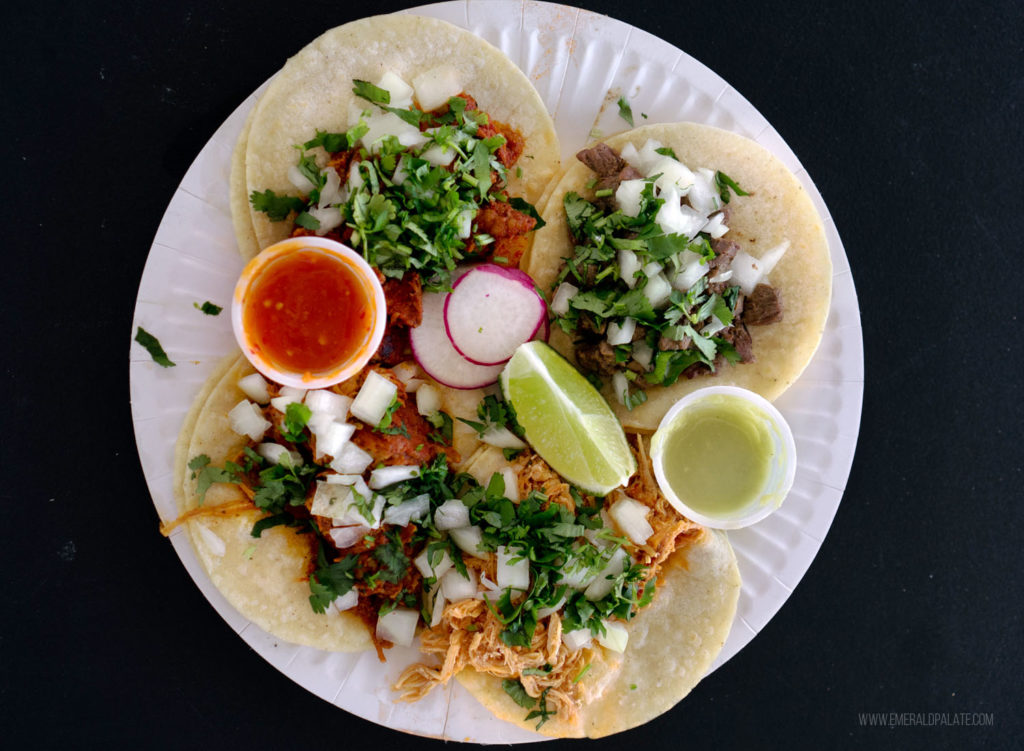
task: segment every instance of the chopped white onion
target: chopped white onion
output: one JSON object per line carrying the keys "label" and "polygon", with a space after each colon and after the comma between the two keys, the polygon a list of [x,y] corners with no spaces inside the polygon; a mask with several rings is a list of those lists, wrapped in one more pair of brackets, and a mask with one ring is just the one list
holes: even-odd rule
{"label": "chopped white onion", "polygon": [[416,99],[422,109],[427,112],[434,110],[447,103],[450,98],[459,94],[464,89],[458,70],[451,65],[443,64],[422,73],[414,78],[412,82]]}
{"label": "chopped white onion", "polygon": [[340,455],[354,434],[356,427],[351,424],[336,421],[332,421],[323,431],[315,433],[316,439],[316,452],[319,458],[325,456],[330,456],[332,460]]}
{"label": "chopped white onion", "polygon": [[430,629],[440,624],[447,601],[440,589],[440,584],[435,584],[432,590],[434,596],[431,603],[431,612]]}
{"label": "chopped white onion", "polygon": [[373,463],[373,457],[350,440],[342,448],[339,456],[335,457],[329,466],[336,472],[340,474],[360,474]]}
{"label": "chopped white onion", "polygon": [[696,237],[698,233],[707,223],[706,215],[679,203],[679,194],[675,187],[671,187],[662,194],[665,202],[659,209],[655,217],[655,221],[665,234],[677,234],[692,238]]}
{"label": "chopped white onion", "polygon": [[376,626],[376,635],[378,639],[391,642],[398,646],[410,647],[415,636],[415,630],[419,617],[419,611],[404,607],[398,607],[393,610],[379,617]]}
{"label": "chopped white onion", "polygon": [[334,519],[339,524],[360,525],[368,522],[353,505],[352,486],[342,485],[318,480],[310,508],[311,515]]}
{"label": "chopped white onion", "polygon": [[497,585],[502,589],[508,588],[525,591],[530,587],[530,573],[529,560],[521,550],[511,550],[505,546],[498,546],[496,550],[497,559],[496,568]]}
{"label": "chopped white onion", "polygon": [[307,393],[307,390],[289,386],[282,386],[279,391],[279,395],[282,396],[289,397],[294,402],[302,403]]}
{"label": "chopped white onion", "polygon": [[710,217],[708,222],[702,230],[708,234],[714,239],[721,238],[729,229],[724,223],[724,214],[720,212],[714,214]]}
{"label": "chopped white onion", "polygon": [[201,522],[193,521],[194,528],[198,531],[199,535],[209,552],[216,557],[223,557],[226,551],[226,545],[223,539]]}
{"label": "chopped white onion", "polygon": [[636,272],[641,269],[641,264],[635,252],[627,249],[617,251],[617,259],[621,278],[631,290],[635,285],[637,281]]}
{"label": "chopped white onion", "polygon": [[628,555],[622,548],[618,548],[612,555],[611,559],[598,573],[596,577],[584,591],[584,595],[587,599],[596,601],[601,599],[611,592],[613,585],[612,579],[620,574],[624,570]]}
{"label": "chopped white onion", "polygon": [[307,213],[312,217],[318,221],[319,225],[315,231],[316,235],[322,237],[332,230],[340,226],[343,220],[340,209],[335,206],[329,206],[324,208],[311,208],[307,209]]}
{"label": "chopped white onion", "polygon": [[715,182],[715,172],[705,168],[699,168],[694,175],[694,182],[687,196],[690,203],[694,210],[705,217],[721,208],[721,198]]}
{"label": "chopped white onion", "polygon": [[293,164],[289,168],[287,172],[287,178],[292,185],[299,190],[304,192],[308,192],[312,190],[316,187],[301,171],[297,165]]}
{"label": "chopped white onion", "polygon": [[338,420],[345,420],[352,401],[351,397],[343,396],[326,389],[311,390],[306,394],[305,403],[314,415],[318,413],[325,413]]}
{"label": "chopped white onion", "polygon": [[656,151],[664,146],[661,142],[654,139],[648,139],[638,152],[636,157],[637,163],[632,165],[645,175],[651,174],[651,168],[664,156]]}
{"label": "chopped white onion", "polygon": [[622,371],[616,370],[612,377],[612,385],[615,396],[619,404],[625,406],[626,402],[626,396],[628,392],[628,380]]}
{"label": "chopped white onion", "polygon": [[383,523],[404,527],[412,521],[419,521],[429,512],[430,498],[428,494],[422,494],[396,505],[388,507],[384,513]]}
{"label": "chopped white onion", "polygon": [[333,603],[334,608],[339,611],[345,611],[354,607],[358,604],[359,598],[358,590],[354,587],[345,594],[335,599]]}
{"label": "chopped white onion", "polygon": [[640,170],[640,162],[637,148],[631,143],[626,143],[620,151],[620,157],[631,166],[642,172],[644,170]]}
{"label": "chopped white onion", "polygon": [[457,155],[456,151],[453,147],[446,145],[434,144],[422,152],[421,158],[434,166],[445,167],[451,164]]}
{"label": "chopped white onion", "polygon": [[672,286],[662,274],[658,274],[652,277],[649,277],[647,283],[642,290],[644,295],[648,300],[653,308],[657,309],[667,303],[672,292]]}
{"label": "chopped white onion", "polygon": [[388,91],[390,98],[389,106],[405,109],[411,105],[414,91],[412,87],[403,79],[399,75],[392,71],[386,71],[376,85],[380,88]]}
{"label": "chopped white onion", "polygon": [[378,490],[419,476],[419,465],[395,465],[374,469],[371,473],[368,485],[371,489]]}
{"label": "chopped white onion", "polygon": [[570,631],[563,631],[562,636],[562,641],[570,652],[573,652],[588,646],[592,643],[592,638],[590,630],[587,627]]}
{"label": "chopped white onion", "polygon": [[442,592],[448,601],[455,602],[466,599],[476,599],[478,586],[476,570],[470,568],[466,570],[468,578],[463,576],[459,571],[453,568],[445,573],[440,579]]}
{"label": "chopped white onion", "polygon": [[457,217],[457,223],[458,235],[460,239],[465,239],[469,238],[472,232],[472,224],[477,212],[473,210],[464,210],[459,213]]}
{"label": "chopped white onion", "polygon": [[536,614],[538,619],[546,618],[562,609],[567,599],[563,596],[558,602],[551,606],[539,609]]}
{"label": "chopped white onion", "polygon": [[620,653],[624,652],[628,641],[628,631],[622,623],[606,619],[602,621],[606,633],[597,635],[597,641],[603,646],[610,650]]}
{"label": "chopped white onion", "polygon": [[455,564],[447,550],[440,550],[440,558],[435,566],[431,566],[427,549],[426,548],[412,561],[424,578],[428,578],[435,577],[439,579]]}
{"label": "chopped white onion", "polygon": [[229,425],[232,431],[238,434],[247,436],[255,442],[261,441],[267,429],[271,428],[271,423],[264,418],[259,407],[246,399],[238,403],[228,414]]}
{"label": "chopped white onion", "polygon": [[628,344],[630,343],[635,332],[636,326],[636,319],[629,317],[625,317],[621,325],[614,321],[609,323],[607,329],[607,343],[613,346]]}
{"label": "chopped white onion", "polygon": [[503,426],[491,425],[480,438],[482,442],[498,448],[519,450],[526,448],[526,444],[507,428]]}
{"label": "chopped white onion", "polygon": [[615,192],[615,199],[619,207],[626,216],[637,217],[640,213],[642,198],[642,193],[646,184],[646,180],[642,179],[622,180]]}
{"label": "chopped white onion", "polygon": [[332,167],[328,167],[322,170],[320,174],[324,177],[324,185],[321,189],[318,204],[318,208],[325,209],[343,202],[341,187],[341,179],[336,169]]}
{"label": "chopped white onion", "polygon": [[346,474],[330,473],[324,475],[323,478],[324,482],[331,484],[348,485],[353,485],[359,479],[361,479],[361,475],[355,474]]}
{"label": "chopped white onion", "polygon": [[424,416],[428,416],[437,412],[441,407],[441,398],[440,391],[434,386],[428,383],[424,383],[416,392],[416,401],[418,413]]}
{"label": "chopped white onion", "polygon": [[411,378],[405,385],[407,393],[416,393],[422,385],[426,384],[425,380],[418,378]]}
{"label": "chopped white onion", "polygon": [[502,468],[500,472],[504,482],[504,497],[514,502],[519,502],[520,500],[518,481],[517,475],[514,469],[510,465]]}
{"label": "chopped white onion", "polygon": [[569,312],[570,300],[579,292],[579,288],[568,282],[563,282],[556,291],[553,297],[550,307],[551,311],[558,315],[565,315]]}
{"label": "chopped white onion", "polygon": [[407,169],[407,161],[405,156],[402,156],[397,163],[395,170],[391,178],[393,184],[400,187],[410,175]]}
{"label": "chopped white onion", "polygon": [[257,445],[255,449],[258,454],[272,464],[283,464],[287,466],[297,467],[303,465],[303,460],[301,456],[298,452],[292,451],[279,444],[273,443],[262,443]]}
{"label": "chopped white onion", "polygon": [[646,368],[650,368],[653,361],[654,351],[652,347],[648,345],[646,341],[642,339],[632,343],[632,358],[638,362]]}
{"label": "chopped white onion", "polygon": [[270,400],[267,381],[258,373],[252,373],[240,379],[237,383],[238,386],[249,399],[259,404],[268,404]]}
{"label": "chopped white onion", "polygon": [[395,136],[404,147],[415,147],[424,144],[427,140],[420,132],[418,128],[403,120],[395,114],[388,112],[373,112],[364,119],[369,130],[360,139],[372,154],[379,152],[381,141],[389,136]]}
{"label": "chopped white onion", "polygon": [[352,546],[359,542],[363,537],[370,533],[370,528],[364,525],[356,525],[354,526],[342,526],[332,527],[329,533],[336,547],[340,549],[344,549]]}
{"label": "chopped white onion", "polygon": [[751,256],[744,251],[738,251],[732,261],[729,268],[733,271],[732,281],[739,286],[745,295],[751,294],[762,279],[762,270],[759,260]]}
{"label": "chopped white onion", "polygon": [[650,511],[649,507],[623,494],[609,509],[609,514],[622,532],[635,544],[639,546],[645,544],[654,531],[647,518]]}
{"label": "chopped white onion", "polygon": [[679,256],[680,270],[672,279],[672,286],[679,291],[685,292],[709,271],[709,266],[703,262],[701,255],[685,249]]}
{"label": "chopped white onion", "polygon": [[469,526],[469,509],[460,499],[450,499],[439,505],[434,514],[434,523],[438,530],[451,530]]}
{"label": "chopped white onion", "polygon": [[659,159],[648,167],[647,175],[651,177],[660,173],[659,177],[655,181],[655,186],[659,191],[664,192],[673,187],[677,192],[677,198],[686,195],[694,184],[695,176],[687,167],[671,157],[666,155],[659,155]]}
{"label": "chopped white onion", "polygon": [[289,404],[296,403],[301,403],[301,399],[297,400],[289,396],[278,396],[270,399],[270,405],[279,412],[283,414],[285,413]]}
{"label": "chopped white onion", "polygon": [[733,273],[732,269],[728,269],[718,273],[708,279],[709,283],[723,283],[731,279]]}
{"label": "chopped white onion", "polygon": [[790,245],[790,240],[785,240],[767,252],[759,259],[761,270],[762,279],[768,276],[788,249]]}
{"label": "chopped white onion", "polygon": [[468,554],[478,558],[486,559],[490,554],[481,550],[480,546],[482,542],[482,531],[480,527],[474,525],[449,530],[449,534],[451,538],[460,549]]}
{"label": "chopped white onion", "polygon": [[391,373],[402,382],[403,386],[408,387],[409,382],[418,376],[419,372],[418,366],[413,361],[404,361],[392,367]]}
{"label": "chopped white onion", "polygon": [[356,397],[350,406],[350,413],[358,419],[372,426],[378,425],[383,418],[388,408],[397,395],[397,386],[391,381],[373,370],[370,370]]}

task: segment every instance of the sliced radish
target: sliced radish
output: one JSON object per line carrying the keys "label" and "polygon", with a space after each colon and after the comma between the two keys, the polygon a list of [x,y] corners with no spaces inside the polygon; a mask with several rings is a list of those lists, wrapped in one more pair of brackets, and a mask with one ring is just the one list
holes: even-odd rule
{"label": "sliced radish", "polygon": [[410,330],[410,343],[415,358],[423,370],[441,384],[455,389],[470,389],[479,388],[495,383],[505,365],[483,366],[470,362],[455,349],[447,335],[444,322],[444,304],[448,293],[424,293],[422,300],[422,324]]}
{"label": "sliced radish", "polygon": [[468,271],[453,286],[453,290],[445,302],[444,321],[447,334],[456,350],[469,361],[482,365],[498,365],[508,360],[519,346],[533,338],[546,318],[546,304],[536,290],[530,277],[517,269],[491,264],[483,264]]}

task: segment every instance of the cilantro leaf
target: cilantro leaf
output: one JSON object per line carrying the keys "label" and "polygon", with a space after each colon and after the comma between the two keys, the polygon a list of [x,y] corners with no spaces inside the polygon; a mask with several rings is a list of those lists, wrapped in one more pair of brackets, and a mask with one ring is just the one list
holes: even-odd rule
{"label": "cilantro leaf", "polygon": [[655,152],[662,155],[668,156],[677,161],[679,160],[674,151],[671,147],[660,147],[655,149]]}
{"label": "cilantro leaf", "polygon": [[715,176],[715,182],[722,200],[726,205],[730,200],[730,189],[738,196],[746,196],[750,194],[743,190],[734,180],[724,173],[720,171],[716,171]]}
{"label": "cilantro leaf", "polygon": [[286,440],[292,443],[301,443],[306,441],[308,437],[302,433],[312,415],[311,409],[302,403],[292,402],[287,405],[282,435]]}
{"label": "cilantro leaf", "polygon": [[197,301],[193,304],[196,309],[201,310],[204,314],[212,316],[218,315],[222,312],[223,308],[209,301],[205,301],[201,306]]}
{"label": "cilantro leaf", "polygon": [[376,104],[390,104],[391,100],[391,96],[388,91],[366,81],[358,80],[353,80],[354,87],[353,92],[355,95]]}
{"label": "cilantro leaf", "polygon": [[530,709],[536,706],[537,701],[527,693],[520,681],[515,679],[506,679],[502,681],[502,688],[519,706]]}
{"label": "cilantro leaf", "polygon": [[321,614],[325,613],[327,608],[335,599],[348,593],[355,584],[353,571],[359,559],[354,555],[347,556],[337,563],[327,565],[323,551],[323,544],[321,543],[318,558],[321,565],[309,576],[309,583],[311,594],[309,599],[314,612]]}
{"label": "cilantro leaf", "polygon": [[301,198],[290,196],[278,196],[273,190],[267,189],[261,193],[254,190],[250,196],[250,202],[254,210],[266,213],[271,221],[282,221],[292,212],[302,211],[306,204]]}
{"label": "cilantro leaf", "polygon": [[517,196],[509,199],[508,203],[513,208],[535,219],[536,223],[534,227],[534,231],[538,230],[546,226],[546,222],[542,219],[535,206],[531,204],[523,198]]}
{"label": "cilantro leaf", "polygon": [[619,110],[619,116],[628,123],[630,127],[634,127],[634,122],[632,110],[630,105],[624,96],[621,96],[617,102]]}
{"label": "cilantro leaf", "polygon": [[313,230],[319,229],[320,225],[320,221],[306,211],[301,211],[296,217],[295,224],[306,229]]}
{"label": "cilantro leaf", "polygon": [[385,568],[380,576],[381,580],[391,583],[397,583],[405,577],[409,567],[409,559],[404,553],[401,542],[396,538],[390,540],[387,544],[376,547],[373,551],[373,557]]}
{"label": "cilantro leaf", "polygon": [[140,326],[138,326],[135,341],[144,347],[156,363],[163,367],[173,367],[177,364],[170,360],[160,344],[159,340]]}

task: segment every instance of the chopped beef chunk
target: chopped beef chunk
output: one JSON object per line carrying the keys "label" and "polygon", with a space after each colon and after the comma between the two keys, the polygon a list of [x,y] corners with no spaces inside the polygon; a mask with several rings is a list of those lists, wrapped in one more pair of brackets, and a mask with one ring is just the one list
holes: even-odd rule
{"label": "chopped beef chunk", "polygon": [[716,255],[708,264],[710,270],[709,274],[713,276],[728,269],[740,248],[739,244],[732,241],[721,239],[711,240],[711,246]]}
{"label": "chopped beef chunk", "polygon": [[740,358],[740,362],[745,363],[754,362],[754,357],[752,341],[749,333],[743,324],[739,324],[723,330],[720,334],[721,337],[732,344]]}
{"label": "chopped beef chunk", "polygon": [[594,318],[590,315],[586,313],[581,313],[579,320],[581,330],[592,333],[597,335],[604,336],[607,329],[607,321],[603,321],[599,324],[597,324]]}
{"label": "chopped beef chunk", "polygon": [[386,328],[380,345],[369,362],[386,366],[392,366],[410,358],[411,351],[409,340],[409,329],[403,326],[388,324]]}
{"label": "chopped beef chunk", "polygon": [[692,344],[692,337],[686,336],[680,340],[675,340],[663,335],[659,338],[658,345],[658,349],[662,351],[679,351],[689,349]]}
{"label": "chopped beef chunk", "polygon": [[763,325],[777,322],[782,319],[783,313],[782,304],[778,291],[769,285],[761,283],[757,285],[751,295],[747,298],[743,314],[743,322],[747,325]]}
{"label": "chopped beef chunk", "polygon": [[605,144],[600,143],[589,149],[585,149],[577,153],[577,158],[595,172],[598,178],[595,187],[596,191],[610,189],[615,191],[623,180],[644,178],[644,175],[628,164],[616,151]]}
{"label": "chopped beef chunk", "polygon": [[578,160],[586,165],[600,177],[604,177],[619,173],[627,164],[616,151],[605,144],[599,143],[592,148],[579,151],[576,156]]}
{"label": "chopped beef chunk", "polygon": [[595,372],[602,375],[611,375],[615,373],[617,368],[614,349],[605,339],[596,344],[584,344],[579,346],[576,351],[576,357],[579,364],[585,371]]}

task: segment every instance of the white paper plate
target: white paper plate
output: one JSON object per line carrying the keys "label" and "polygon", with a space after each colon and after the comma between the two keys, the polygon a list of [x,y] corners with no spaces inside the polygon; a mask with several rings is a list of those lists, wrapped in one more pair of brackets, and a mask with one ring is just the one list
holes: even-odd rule
{"label": "white paper plate", "polygon": [[[440,3],[407,11],[444,19],[478,34],[504,51],[534,82],[555,120],[565,160],[588,141],[592,128],[607,136],[624,128],[615,101],[625,94],[638,122],[694,121],[716,126],[747,136],[767,147],[797,175],[816,205],[825,225],[834,270],[832,307],[820,349],[800,380],[775,403],[793,427],[800,463],[793,489],[781,510],[756,526],[729,534],[744,578],[737,619],[713,670],[736,654],[778,611],[812,563],[836,513],[849,474],[859,427],[863,388],[862,334],[856,295],[848,261],[832,219],[812,181],[788,146],[752,105],[713,72],[674,46],[627,24],[583,10],[555,4],[508,0]],[[174,443],[192,399],[221,358],[235,350],[229,316],[205,317],[192,304],[208,300],[226,307],[243,262],[235,247],[227,190],[232,150],[245,118],[262,89],[243,102],[202,149],[172,199],[153,242],[138,293],[134,322],[158,336],[177,368],[160,368],[138,344],[131,347],[130,366],[132,413],[139,453],[150,492],[162,520],[177,516],[170,482]],[[395,704],[390,686],[405,666],[419,657],[415,649],[393,649],[385,666],[372,653],[338,654],[285,644],[253,625],[234,610],[210,583],[180,528],[170,539],[189,574],[227,623],[267,661],[314,694],[366,719],[401,731],[456,740],[501,743],[536,741],[542,737],[496,720],[456,683],[416,704]]]}

